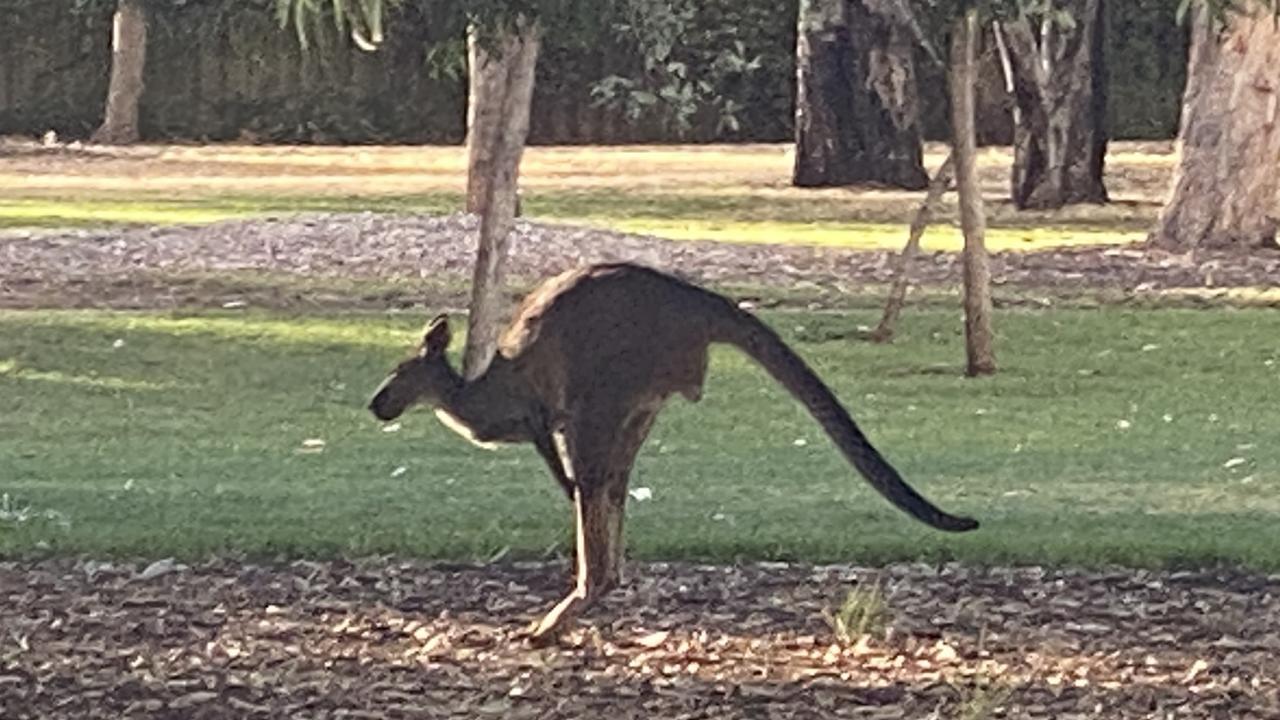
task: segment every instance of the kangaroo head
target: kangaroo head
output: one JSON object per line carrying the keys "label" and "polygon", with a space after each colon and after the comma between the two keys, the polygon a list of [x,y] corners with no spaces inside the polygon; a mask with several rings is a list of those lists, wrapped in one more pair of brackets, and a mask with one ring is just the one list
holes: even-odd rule
{"label": "kangaroo head", "polygon": [[450,339],[450,332],[447,316],[439,315],[426,325],[423,338],[412,357],[400,363],[375,392],[369,404],[370,411],[380,420],[387,421],[394,419],[415,403],[438,405],[449,392],[456,390],[460,383],[459,377],[447,361],[446,352]]}

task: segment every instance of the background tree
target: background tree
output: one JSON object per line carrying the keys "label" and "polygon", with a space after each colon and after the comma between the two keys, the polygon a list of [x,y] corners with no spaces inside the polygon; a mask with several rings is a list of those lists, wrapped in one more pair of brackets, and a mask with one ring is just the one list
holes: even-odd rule
{"label": "background tree", "polygon": [[468,155],[467,210],[480,216],[477,259],[473,275],[467,340],[464,352],[463,375],[472,379],[484,373],[495,352],[506,309],[503,294],[505,262],[517,209],[519,167],[527,137],[540,33],[537,22],[521,15],[495,32],[474,23],[468,36],[470,85],[467,138]]}
{"label": "background tree", "polygon": [[143,0],[118,0],[113,19],[111,69],[103,121],[91,138],[94,142],[112,144],[126,144],[138,141],[140,136],[138,122],[140,100],[144,90],[144,74],[146,53],[147,19]]}
{"label": "background tree", "polygon": [[[483,374],[493,357],[506,309],[502,292],[505,263],[517,208],[519,166],[528,132],[530,110],[541,30],[536,7],[525,8],[494,1],[479,0],[441,9],[441,22],[467,26],[469,92],[467,115],[468,170],[466,188],[466,210],[480,216],[477,255],[468,310],[468,331],[464,349],[463,374],[470,379]],[[277,13],[283,24],[291,21],[303,46],[322,8],[329,11],[339,33],[349,32],[356,45],[372,51],[382,40],[383,17],[388,8],[383,0],[333,1],[325,9],[308,0],[277,0]],[[559,11],[568,5],[550,0],[545,4]]]}
{"label": "background tree", "polygon": [[891,270],[893,277],[881,319],[876,328],[869,333],[868,338],[875,342],[888,342],[893,339],[896,324],[904,305],[911,278],[911,267],[918,254],[924,233],[940,206],[944,194],[954,178],[955,153],[951,152],[930,181],[925,198],[918,207],[909,228],[907,241],[902,251],[893,258]]}
{"label": "background tree", "polygon": [[914,60],[916,42],[909,29],[901,23],[893,0],[800,0],[798,22],[794,184],[803,187],[839,186],[862,183],[878,183],[910,189],[921,189],[928,185],[928,174],[924,172]]}
{"label": "background tree", "polygon": [[1106,119],[1106,71],[1104,55],[1104,0],[1022,0],[1003,22],[992,23],[1014,99],[1014,162],[1012,172],[1012,200],[1018,209],[1050,209],[1076,203],[1100,203],[1109,199],[1102,179],[1107,140]]}
{"label": "background tree", "polygon": [[976,142],[975,109],[977,74],[977,46],[981,37],[979,10],[970,6],[957,21],[952,33],[951,46],[951,82],[953,147],[961,226],[964,237],[963,266],[966,349],[967,360],[966,375],[973,376],[993,374],[996,370],[993,342],[991,286],[989,264],[985,243],[985,216],[976,164]]}
{"label": "background tree", "polygon": [[1280,95],[1280,29],[1273,18],[1278,6],[1270,0],[1256,0],[1244,4],[1221,1],[1214,3],[1196,2],[1192,7],[1191,50],[1179,138],[1181,157],[1174,176],[1171,195],[1149,240],[1156,247],[1185,252],[1203,247],[1276,246],[1277,194],[1280,189],[1280,130],[1277,126],[1277,106]]}

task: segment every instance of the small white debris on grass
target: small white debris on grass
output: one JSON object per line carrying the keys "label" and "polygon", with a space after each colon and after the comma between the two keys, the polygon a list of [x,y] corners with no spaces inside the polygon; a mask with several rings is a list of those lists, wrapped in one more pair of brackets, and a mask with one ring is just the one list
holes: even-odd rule
{"label": "small white debris on grass", "polygon": [[303,440],[299,451],[304,452],[313,453],[320,452],[324,449],[326,444],[324,440],[319,438],[308,438]]}
{"label": "small white debris on grass", "polygon": [[793,445],[797,447],[803,447],[807,445],[807,440],[803,438],[798,438],[793,441]]}
{"label": "small white debris on grass", "polygon": [[1149,343],[1142,346],[1141,350],[1144,352],[1148,352],[1156,350],[1160,348],[1160,345],[1156,344]]}
{"label": "small white debris on grass", "polygon": [[399,431],[402,427],[401,423],[397,422],[393,422],[382,426],[381,431],[385,433],[394,433]]}
{"label": "small white debris on grass", "polygon": [[643,501],[652,500],[653,495],[651,488],[647,487],[637,487],[630,490],[629,493],[630,497],[637,501]]}
{"label": "small white debris on grass", "polygon": [[247,302],[240,300],[236,300],[223,303],[222,306],[225,309],[236,309],[243,308],[247,306]]}
{"label": "small white debris on grass", "polygon": [[407,472],[407,466],[399,466],[394,469],[390,472],[390,477],[399,477]]}
{"label": "small white debris on grass", "polygon": [[1224,468],[1229,469],[1237,467],[1246,463],[1246,459],[1242,457],[1234,457],[1227,460],[1223,465]]}
{"label": "small white debris on grass", "polygon": [[714,521],[723,521],[726,519],[726,515],[720,512],[717,512],[712,515],[711,519]]}
{"label": "small white debris on grass", "polygon": [[113,341],[112,346],[114,349],[118,349],[124,347],[125,342],[122,338],[118,338]]}
{"label": "small white debris on grass", "polygon": [[1165,423],[1171,423],[1175,418],[1170,414],[1166,413],[1161,417]]}
{"label": "small white debris on grass", "polygon": [[1116,422],[1116,428],[1122,430],[1127,430],[1131,428],[1132,424],[1129,420],[1121,419]]}

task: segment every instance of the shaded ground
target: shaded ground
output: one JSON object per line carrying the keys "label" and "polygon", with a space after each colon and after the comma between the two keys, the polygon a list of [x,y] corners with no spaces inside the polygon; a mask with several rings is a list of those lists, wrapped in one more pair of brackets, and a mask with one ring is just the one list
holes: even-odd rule
{"label": "shaded ground", "polygon": [[[897,717],[1195,717],[1280,718],[1280,578],[1211,573],[1047,572],[1034,568],[982,571],[952,567],[896,566],[882,570],[765,564],[734,567],[651,565],[635,568],[630,586],[614,594],[557,648],[532,651],[520,639],[524,627],[565,589],[563,565],[447,566],[375,561],[347,564],[242,565],[231,561],[177,569],[65,562],[0,563],[0,715],[8,719],[124,717],[203,718],[242,717],[600,717]],[[887,639],[837,645],[824,615],[855,584],[880,582],[891,612]]]}
{"label": "shaded ground", "polygon": [[[174,304],[175,292],[199,304],[199,291],[192,288],[191,274],[231,274],[318,279],[405,281],[418,293],[434,286],[463,283],[469,278],[475,250],[475,220],[468,216],[312,214],[280,219],[233,221],[197,226],[0,234],[0,307],[65,306],[163,306]],[[891,252],[771,245],[669,240],[579,227],[521,222],[512,241],[510,271],[515,278],[542,278],[583,262],[628,260],[670,270],[703,282],[751,284],[790,289],[809,287],[844,292],[889,281]],[[996,253],[991,260],[996,287],[1043,290],[1051,294],[1096,289],[1132,294],[1239,287],[1268,288],[1280,282],[1280,252],[1206,253],[1194,258],[1127,247],[1091,247],[1053,250]],[[955,287],[960,283],[959,255],[941,252],[922,256],[912,274],[924,286]],[[363,291],[352,286],[350,304],[356,304]]]}

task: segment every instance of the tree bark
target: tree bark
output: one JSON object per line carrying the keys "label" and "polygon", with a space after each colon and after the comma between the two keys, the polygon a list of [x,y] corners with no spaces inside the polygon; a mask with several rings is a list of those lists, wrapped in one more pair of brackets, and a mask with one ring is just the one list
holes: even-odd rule
{"label": "tree bark", "polygon": [[975,101],[977,70],[977,47],[980,31],[976,9],[971,9],[957,22],[953,31],[951,84],[953,139],[960,218],[964,240],[963,263],[965,324],[967,364],[966,375],[971,376],[993,374],[996,370],[993,346],[992,309],[989,262],[985,245],[985,214],[976,165]]}
{"label": "tree bark", "polygon": [[1276,247],[1277,193],[1280,189],[1280,130],[1277,126],[1277,104],[1280,93],[1280,32],[1269,13],[1250,3],[1251,12],[1231,15],[1226,27],[1215,26],[1203,4],[1198,4],[1193,22],[1187,86],[1185,91],[1179,140],[1181,158],[1172,183],[1172,192],[1148,241],[1156,247],[1183,252],[1203,247]]}
{"label": "tree bark", "polygon": [[926,196],[918,208],[910,226],[908,239],[902,251],[893,261],[893,279],[881,320],[868,337],[874,342],[888,342],[892,340],[910,281],[910,271],[912,263],[918,254],[921,239],[954,175],[955,154],[951,153],[947,157],[930,182]]}
{"label": "tree bark", "polygon": [[513,31],[505,31],[495,38],[482,38],[474,27],[469,35],[470,93],[468,112],[468,159],[467,210],[480,215],[479,242],[469,310],[469,327],[463,361],[464,375],[471,380],[485,371],[493,357],[506,308],[503,300],[504,268],[518,203],[518,171],[529,128],[529,118],[541,30],[533,23],[520,20]]}
{"label": "tree bark", "polygon": [[924,171],[914,61],[915,46],[909,28],[903,26],[892,0],[800,0],[797,45],[796,152],[792,184],[802,187],[826,187],[870,183],[919,190],[928,184],[928,174]]}
{"label": "tree bark", "polygon": [[1077,203],[1102,203],[1109,200],[1102,177],[1106,146],[1106,71],[1104,49],[1104,0],[1054,0],[1052,10],[1069,12],[1075,23],[1071,28],[1039,15],[1034,17],[1023,14],[1007,24],[994,26],[1002,45],[1002,58],[1014,101],[1014,163],[1011,181],[1013,203],[1020,209],[1051,209]]}
{"label": "tree bark", "polygon": [[139,104],[144,88],[144,72],[146,51],[147,21],[142,0],[118,0],[113,22],[112,51],[112,63],[103,122],[91,137],[94,142],[109,144],[129,144],[139,140],[138,115]]}

